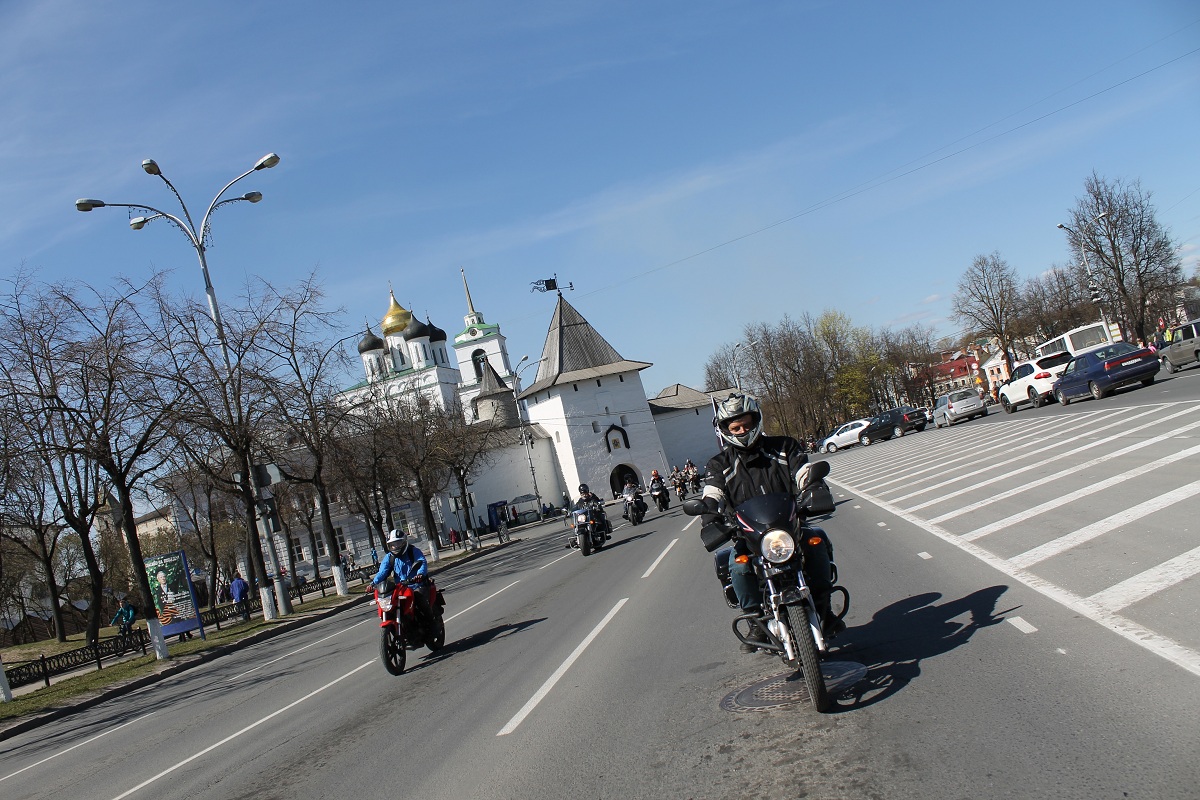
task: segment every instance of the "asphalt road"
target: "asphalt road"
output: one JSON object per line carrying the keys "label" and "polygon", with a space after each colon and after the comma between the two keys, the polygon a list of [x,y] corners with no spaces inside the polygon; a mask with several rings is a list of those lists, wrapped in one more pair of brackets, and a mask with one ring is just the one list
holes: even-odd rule
{"label": "asphalt road", "polygon": [[[1172,583],[1179,605],[1152,594],[1113,616],[1178,647],[1176,659],[1070,604],[1039,580],[1083,598],[1073,576],[1098,593],[1106,569],[1116,586],[1131,555],[1109,546],[1123,528],[1090,541],[1107,546],[1051,576],[1004,566],[1004,560],[1045,542],[1016,544],[963,547],[951,522],[938,534],[927,521],[947,510],[903,511],[945,489],[897,503],[851,488],[919,469],[912,460],[924,447],[926,466],[951,460],[939,447],[950,443],[990,464],[996,456],[970,437],[981,431],[1011,442],[1019,425],[1081,423],[1080,438],[1045,431],[1069,451],[1106,438],[1107,410],[1176,402],[1188,371],[1149,393],[1003,416],[841,453],[830,459],[840,484],[837,513],[823,524],[835,541],[842,578],[854,601],[830,671],[845,677],[833,714],[816,715],[777,658],[739,653],[709,557],[677,506],[636,528],[621,527],[607,549],[587,558],[563,548],[558,527],[537,528],[524,540],[445,574],[448,645],[437,656],[411,652],[407,674],[390,677],[377,659],[378,629],[370,606],[362,606],[0,743],[0,795],[7,800],[38,797],[303,798],[402,796],[429,798],[697,797],[924,798],[1194,798],[1200,781],[1200,676],[1187,665],[1197,606],[1183,607],[1193,582]],[[1118,488],[1135,505],[1179,487],[1129,480]],[[1154,461],[1197,444],[1196,434],[1175,434],[1147,447]],[[1093,524],[1084,505],[1047,512],[1056,529]],[[938,483],[934,470],[909,480],[909,490]],[[1073,466],[1096,458],[1096,447],[1063,457]],[[1175,610],[1163,620],[1140,610],[1145,603]],[[1149,430],[1113,444],[1118,449],[1160,434]],[[1159,562],[1173,558],[1165,541],[1154,548]],[[743,691],[772,678],[780,679],[756,694]],[[1194,459],[1172,462],[1196,476]],[[1200,421],[1196,407],[1179,425]],[[1125,538],[1131,551],[1145,533]]]}

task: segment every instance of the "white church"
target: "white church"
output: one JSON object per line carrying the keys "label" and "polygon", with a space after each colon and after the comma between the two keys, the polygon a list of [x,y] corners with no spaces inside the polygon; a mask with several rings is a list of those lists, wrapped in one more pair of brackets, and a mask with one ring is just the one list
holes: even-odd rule
{"label": "white church", "polygon": [[[491,464],[470,479],[467,502],[448,493],[434,503],[443,542],[450,528],[464,529],[466,513],[477,524],[496,524],[503,508],[536,511],[537,501],[557,507],[576,499],[581,482],[603,497],[616,497],[628,475],[644,485],[655,468],[666,474],[689,459],[700,466],[719,449],[712,427],[712,398],[707,394],[676,383],[648,400],[640,375],[653,364],[623,358],[559,292],[542,351],[533,382],[522,390],[519,372],[525,357],[513,365],[500,325],[487,323],[472,301],[464,272],[463,281],[467,310],[462,331],[452,337],[428,320],[422,322],[390,296],[390,305],[381,322],[382,339],[368,328],[358,347],[365,380],[343,391],[349,401],[380,390],[389,398],[419,391],[444,409],[457,401],[471,423],[493,423],[505,430]],[[352,556],[369,552],[369,539],[363,519],[345,512],[334,516],[337,539]],[[393,514],[413,531],[427,535],[417,503],[395,506]],[[298,538],[289,544],[308,561],[311,556]]]}

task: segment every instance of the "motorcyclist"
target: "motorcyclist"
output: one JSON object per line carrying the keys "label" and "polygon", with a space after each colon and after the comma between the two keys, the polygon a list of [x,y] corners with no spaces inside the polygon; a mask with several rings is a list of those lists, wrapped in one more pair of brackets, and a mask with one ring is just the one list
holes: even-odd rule
{"label": "motorcyclist", "polygon": [[[792,437],[762,436],[763,422],[761,407],[755,397],[742,393],[733,393],[718,405],[713,424],[727,447],[708,461],[702,497],[711,505],[734,507],[758,494],[782,492],[797,496],[801,481],[807,477],[808,461],[802,444]],[[827,636],[832,636],[844,628],[844,624],[830,610],[830,591],[832,587],[831,547],[806,550],[804,570]],[[758,579],[750,562],[737,563],[737,555],[755,556],[743,540],[736,539],[730,555],[730,575],[733,588],[743,614],[760,610],[762,599]],[[703,525],[726,527],[723,517],[717,513],[703,514]],[[761,640],[762,633],[753,627],[748,638]],[[743,651],[752,652],[757,648],[743,643]]]}
{"label": "motorcyclist", "polygon": [[579,496],[573,505],[574,510],[586,509],[592,506],[604,523],[606,532],[606,539],[611,539],[611,527],[608,523],[607,516],[603,506],[603,502],[598,496],[591,492],[588,484],[583,483],[578,486]]}
{"label": "motorcyclist", "polygon": [[429,602],[430,587],[428,576],[428,566],[424,555],[416,546],[411,544],[408,536],[405,532],[394,529],[389,532],[386,544],[388,551],[381,560],[378,571],[372,580],[372,584],[376,585],[393,575],[396,582],[409,581],[414,591],[414,613],[420,626],[427,631],[432,631],[433,617]]}
{"label": "motorcyclist", "polygon": [[653,497],[656,492],[666,492],[667,490],[666,483],[657,469],[653,469],[651,474],[651,478],[648,485],[648,490]]}
{"label": "motorcyclist", "polygon": [[625,502],[625,510],[622,517],[629,520],[629,512],[635,502],[644,511],[646,510],[644,502],[642,499],[642,490],[637,486],[633,477],[628,475],[625,480],[622,496]]}

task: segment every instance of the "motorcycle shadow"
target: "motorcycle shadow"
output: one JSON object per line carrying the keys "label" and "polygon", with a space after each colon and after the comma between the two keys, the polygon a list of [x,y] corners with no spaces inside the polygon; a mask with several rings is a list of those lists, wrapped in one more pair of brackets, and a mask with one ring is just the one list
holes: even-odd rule
{"label": "motorcycle shadow", "polygon": [[654,530],[647,530],[636,535],[623,537],[619,539],[615,538],[606,543],[601,552],[605,550],[610,550],[615,548],[647,537],[657,532]]}
{"label": "motorcycle shadow", "polygon": [[[837,693],[837,710],[845,711],[863,708],[879,702],[898,692],[921,674],[921,662],[948,652],[966,644],[979,629],[1002,623],[1011,609],[996,611],[996,603],[1009,587],[998,585],[978,590],[959,599],[939,603],[941,593],[930,592],[903,599],[881,609],[866,624],[847,628],[835,641],[837,648],[828,656],[827,661],[854,660],[866,667],[866,676]],[[967,622],[954,621],[965,613],[970,616]]]}
{"label": "motorcycle shadow", "polygon": [[411,672],[434,665],[456,653],[461,653],[487,644],[495,640],[516,634],[547,619],[543,617],[510,624],[502,625],[478,632],[454,641],[446,643],[442,649],[436,652],[426,653],[418,663],[408,668],[405,672]]}

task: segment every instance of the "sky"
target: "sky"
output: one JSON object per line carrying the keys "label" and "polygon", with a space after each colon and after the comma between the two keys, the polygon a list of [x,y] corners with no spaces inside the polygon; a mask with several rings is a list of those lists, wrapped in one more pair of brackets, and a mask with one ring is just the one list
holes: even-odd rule
{"label": "sky", "polygon": [[167,268],[180,292],[204,293],[196,255],[182,234],[161,221],[132,232],[122,207],[76,212],[77,197],[178,209],[167,187],[139,167],[153,157],[198,219],[219,189],[270,151],[282,161],[239,182],[231,192],[262,191],[263,202],[234,204],[213,214],[208,262],[218,301],[227,306],[256,278],[285,286],[315,271],[350,334],[380,323],[392,288],[399,303],[454,335],[467,312],[460,271],[465,270],[476,309],[505,333],[512,359],[539,358],[556,297],[531,290],[532,282],[557,275],[567,298],[625,358],[655,364],[641,375],[648,395],[677,382],[702,389],[705,361],[717,348],[740,341],[744,325],[835,310],[874,330],[923,324],[946,336],[961,330],[949,311],[957,281],[976,256],[996,252],[1025,277],[1076,259],[1060,229],[1091,174],[1142,183],[1191,276],[1200,259],[1200,7],[1192,0],[1016,2],[623,2],[612,0],[409,3],[225,2],[140,4],[9,0],[0,4],[0,279],[30,269],[47,282],[82,280],[101,287]]}

